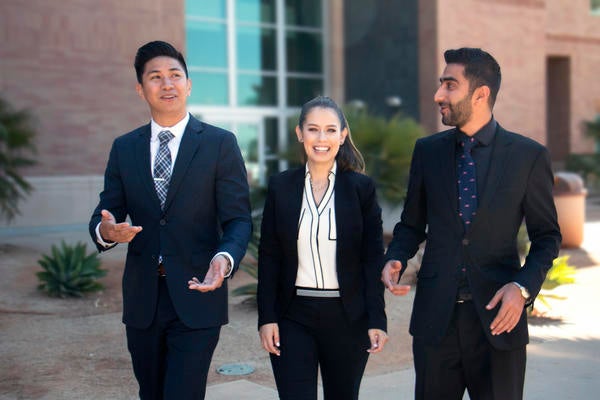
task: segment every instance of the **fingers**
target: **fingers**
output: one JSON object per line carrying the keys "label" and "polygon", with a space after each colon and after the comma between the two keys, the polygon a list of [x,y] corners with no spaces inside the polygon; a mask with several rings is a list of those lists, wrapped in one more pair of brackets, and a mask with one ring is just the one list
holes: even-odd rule
{"label": "fingers", "polygon": [[500,289],[486,308],[490,309],[500,302],[501,302],[501,306],[496,316],[490,325],[492,335],[498,335],[511,332],[518,323],[524,310],[525,299],[521,295],[519,289],[515,286],[509,283]]}
{"label": "fingers", "polygon": [[394,289],[398,284],[400,277],[400,272],[402,268],[402,263],[397,260],[389,260],[385,265],[382,271],[381,279],[384,284],[388,289],[394,293]]}
{"label": "fingers", "polygon": [[221,287],[224,281],[224,276],[220,264],[217,262],[212,262],[202,282],[194,277],[188,283],[188,288],[192,290],[196,290],[202,292],[206,292],[213,291]]}
{"label": "fingers", "polygon": [[387,333],[379,329],[368,329],[368,333],[371,343],[371,347],[366,352],[373,353],[377,353],[382,351],[388,339]]}
{"label": "fingers", "polygon": [[111,222],[111,220],[114,224],[115,220],[115,219],[112,213],[111,214],[108,210],[103,209],[101,212],[102,222]]}
{"label": "fingers", "polygon": [[259,333],[261,339],[261,343],[264,349],[270,353],[279,356],[280,354],[280,344],[278,324],[274,323],[271,323],[260,326]]}
{"label": "fingers", "polygon": [[411,287],[410,285],[393,284],[388,288],[390,292],[396,296],[403,296],[407,295],[410,291]]}
{"label": "fingers", "polygon": [[136,235],[142,230],[142,226],[131,226],[128,222],[117,223],[112,213],[107,210],[101,210],[101,217],[100,232],[103,238],[110,241],[120,243],[126,243],[131,242]]}
{"label": "fingers", "polygon": [[500,301],[502,297],[502,293],[501,290],[498,290],[494,296],[486,306],[486,310],[490,310],[497,306],[498,302]]}

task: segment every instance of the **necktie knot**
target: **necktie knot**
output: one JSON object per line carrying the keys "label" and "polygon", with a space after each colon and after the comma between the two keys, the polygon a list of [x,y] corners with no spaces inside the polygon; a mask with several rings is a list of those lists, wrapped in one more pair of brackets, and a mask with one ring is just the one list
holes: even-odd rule
{"label": "necktie knot", "polygon": [[477,144],[477,140],[473,137],[465,137],[461,138],[461,145],[463,148],[464,153],[470,153],[473,147]]}
{"label": "necktie knot", "polygon": [[163,130],[158,134],[158,138],[161,146],[162,145],[167,144],[170,140],[174,138],[174,136],[171,132],[167,130]]}

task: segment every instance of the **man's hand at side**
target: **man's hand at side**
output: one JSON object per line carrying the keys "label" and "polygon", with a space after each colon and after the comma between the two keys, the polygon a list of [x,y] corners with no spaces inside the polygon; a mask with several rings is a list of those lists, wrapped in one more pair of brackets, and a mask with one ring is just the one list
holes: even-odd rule
{"label": "man's hand at side", "polygon": [[384,284],[389,290],[392,293],[397,296],[404,296],[410,291],[411,287],[410,285],[403,285],[398,283],[400,278],[400,273],[402,269],[402,263],[397,260],[389,260],[385,265],[382,271],[381,279]]}

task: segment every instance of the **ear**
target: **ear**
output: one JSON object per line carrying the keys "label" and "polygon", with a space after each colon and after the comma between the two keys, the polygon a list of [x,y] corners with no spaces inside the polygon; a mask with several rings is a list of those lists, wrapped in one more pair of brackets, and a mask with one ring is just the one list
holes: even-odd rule
{"label": "ear", "polygon": [[473,96],[473,101],[476,103],[489,104],[488,101],[490,94],[490,88],[486,85],[484,85],[479,87],[474,91]]}
{"label": "ear", "polygon": [[145,96],[144,96],[142,84],[138,83],[136,85],[136,91],[140,98],[144,100],[145,100]]}
{"label": "ear", "polygon": [[192,83],[191,79],[187,78],[187,96],[189,97],[191,94],[192,87]]}
{"label": "ear", "polygon": [[344,145],[343,144],[348,134],[348,130],[346,126],[341,132],[340,145]]}
{"label": "ear", "polygon": [[297,125],[295,129],[295,130],[297,137],[298,140],[301,144],[303,141],[303,135],[301,130],[299,126]]}

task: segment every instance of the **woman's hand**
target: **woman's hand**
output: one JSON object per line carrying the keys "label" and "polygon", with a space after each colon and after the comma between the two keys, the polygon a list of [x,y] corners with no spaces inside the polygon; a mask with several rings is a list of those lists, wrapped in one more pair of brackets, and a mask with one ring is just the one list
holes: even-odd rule
{"label": "woman's hand", "polygon": [[269,323],[262,325],[259,329],[259,333],[262,345],[265,350],[275,355],[280,356],[280,346],[279,329],[277,323]]}
{"label": "woman's hand", "polygon": [[370,339],[371,343],[371,347],[366,352],[373,353],[377,353],[382,351],[384,347],[386,342],[388,341],[388,337],[385,331],[378,329],[368,329],[368,335]]}

